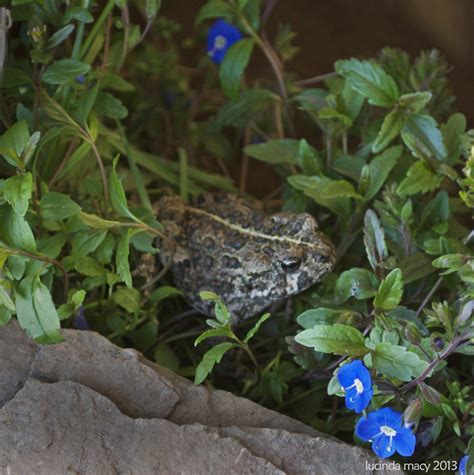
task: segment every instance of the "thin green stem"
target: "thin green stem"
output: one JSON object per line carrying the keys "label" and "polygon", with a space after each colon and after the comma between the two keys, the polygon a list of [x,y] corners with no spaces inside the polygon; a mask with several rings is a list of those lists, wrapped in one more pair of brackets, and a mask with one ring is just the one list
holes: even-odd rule
{"label": "thin green stem", "polygon": [[143,206],[152,211],[152,205],[145,187],[142,175],[139,169],[130,147],[129,143],[122,125],[118,120],[117,122],[117,126],[121,136],[123,144],[124,144],[125,152],[129,165],[131,171],[134,178],[140,200]]}
{"label": "thin green stem", "polygon": [[104,24],[108,16],[113,9],[115,5],[115,0],[108,0],[108,1],[87,37],[81,49],[80,55],[83,59],[98,33]]}

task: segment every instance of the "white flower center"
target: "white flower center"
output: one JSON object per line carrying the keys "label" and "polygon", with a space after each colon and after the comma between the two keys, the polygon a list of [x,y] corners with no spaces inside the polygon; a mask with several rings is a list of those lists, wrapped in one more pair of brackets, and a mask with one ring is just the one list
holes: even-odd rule
{"label": "white flower center", "polygon": [[387,447],[387,451],[390,452],[391,450],[392,443],[393,439],[393,437],[397,435],[397,431],[392,428],[388,426],[381,426],[380,429],[380,431],[384,434],[389,437],[389,444]]}
{"label": "white flower center", "polygon": [[219,50],[219,49],[223,49],[225,48],[227,44],[227,40],[224,36],[220,35],[217,35],[214,41],[214,49]]}
{"label": "white flower center", "polygon": [[390,437],[392,437],[396,435],[397,433],[394,429],[388,426],[381,426],[380,429],[381,432],[386,435]]}
{"label": "white flower center", "polygon": [[363,393],[364,390],[362,382],[357,378],[354,381],[354,385],[358,394]]}

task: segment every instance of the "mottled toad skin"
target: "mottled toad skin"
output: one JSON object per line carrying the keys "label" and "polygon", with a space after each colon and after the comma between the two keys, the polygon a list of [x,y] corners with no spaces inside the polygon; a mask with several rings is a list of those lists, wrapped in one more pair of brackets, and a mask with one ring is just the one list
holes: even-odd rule
{"label": "mottled toad skin", "polygon": [[199,293],[204,290],[212,291],[219,295],[229,308],[234,322],[254,316],[273,303],[281,301],[291,295],[298,294],[313,285],[332,269],[335,261],[335,249],[327,237],[319,231],[315,218],[307,213],[297,214],[286,212],[269,215],[264,212],[259,202],[248,201],[228,193],[206,194],[193,206],[185,204],[178,196],[163,197],[158,204],[158,218],[163,225],[168,239],[161,241],[159,256],[162,264],[171,268],[175,285],[183,291],[191,306],[206,315],[213,315],[213,303],[200,300]]}

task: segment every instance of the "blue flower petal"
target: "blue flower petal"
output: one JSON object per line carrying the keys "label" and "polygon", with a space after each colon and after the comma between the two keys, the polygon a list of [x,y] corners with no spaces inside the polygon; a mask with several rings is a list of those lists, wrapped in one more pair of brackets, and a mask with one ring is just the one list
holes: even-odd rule
{"label": "blue flower petal", "polygon": [[373,440],[376,435],[380,433],[380,424],[366,417],[362,417],[358,422],[356,426],[355,433],[361,440],[366,441]]}
{"label": "blue flower petal", "polygon": [[459,466],[459,471],[460,475],[467,475],[467,464],[469,457],[468,455],[464,455],[460,461]]}
{"label": "blue flower petal", "polygon": [[395,441],[389,437],[383,434],[380,434],[375,437],[372,444],[372,449],[377,456],[383,459],[392,456],[395,452]]}
{"label": "blue flower petal", "polygon": [[354,408],[353,408],[356,413],[362,413],[364,409],[366,409],[370,403],[371,399],[372,399],[373,393],[372,389],[367,389],[356,398]]}
{"label": "blue flower petal", "polygon": [[[207,51],[209,56],[216,64],[220,64],[223,60],[227,51],[231,46],[242,38],[242,34],[239,29],[222,19],[219,19],[213,24],[209,30],[207,38]],[[216,41],[220,42],[220,44],[216,44]]]}
{"label": "blue flower petal", "polygon": [[397,434],[395,437],[395,448],[396,452],[403,456],[410,456],[414,454],[416,442],[416,438],[411,429],[407,428],[402,428]]}
{"label": "blue flower petal", "polygon": [[371,386],[371,381],[370,374],[368,370],[359,359],[345,365],[340,368],[337,374],[338,380],[341,386],[346,388],[351,386],[354,384],[354,380],[358,379],[362,382],[364,386],[369,385]]}

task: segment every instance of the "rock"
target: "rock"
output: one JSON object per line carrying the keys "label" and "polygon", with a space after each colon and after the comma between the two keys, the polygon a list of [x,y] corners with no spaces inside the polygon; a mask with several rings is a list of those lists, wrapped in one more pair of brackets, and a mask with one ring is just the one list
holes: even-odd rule
{"label": "rock", "polygon": [[378,461],[370,452],[344,443],[317,431],[299,422],[224,391],[211,390],[204,386],[196,386],[187,380],[146,360],[134,350],[120,349],[95,332],[63,330],[65,342],[57,345],[37,345],[26,336],[16,323],[12,322],[0,331],[0,473],[19,474],[59,474],[66,473],[89,474],[127,473],[146,474],[273,473],[309,474],[402,473],[393,470],[384,472],[366,470],[366,462],[373,464]]}

